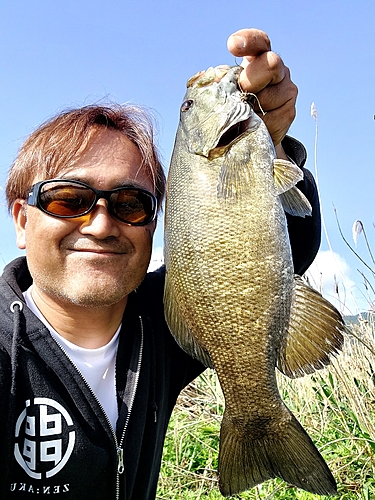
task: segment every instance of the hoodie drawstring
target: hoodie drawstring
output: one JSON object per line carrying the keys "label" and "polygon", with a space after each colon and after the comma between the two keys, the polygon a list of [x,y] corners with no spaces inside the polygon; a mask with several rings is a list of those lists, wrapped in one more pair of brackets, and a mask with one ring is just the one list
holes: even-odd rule
{"label": "hoodie drawstring", "polygon": [[12,339],[11,362],[12,371],[11,386],[11,396],[14,397],[16,389],[16,373],[18,365],[18,347],[19,341],[21,334],[21,314],[24,304],[20,301],[15,301],[10,304],[10,309],[13,314],[13,335]]}
{"label": "hoodie drawstring", "polygon": [[[13,332],[11,352],[11,386],[9,404],[9,409],[7,425],[6,429],[13,429],[16,421],[16,378],[18,366],[18,361],[19,343],[21,336],[21,331],[22,327],[21,322],[22,316],[22,312],[24,305],[21,301],[13,301],[10,306],[10,310],[13,315]],[[11,476],[13,465],[13,460],[9,460],[6,469],[2,473],[9,479]],[[5,451],[6,456],[13,457],[13,452],[11,440],[9,440],[9,449]]]}

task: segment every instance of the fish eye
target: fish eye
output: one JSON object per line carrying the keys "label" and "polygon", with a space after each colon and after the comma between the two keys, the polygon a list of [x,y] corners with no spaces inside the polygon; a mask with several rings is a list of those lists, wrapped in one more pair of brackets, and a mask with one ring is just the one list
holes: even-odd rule
{"label": "fish eye", "polygon": [[193,106],[194,102],[193,100],[186,100],[181,106],[181,108],[180,108],[182,112],[186,112],[187,111]]}

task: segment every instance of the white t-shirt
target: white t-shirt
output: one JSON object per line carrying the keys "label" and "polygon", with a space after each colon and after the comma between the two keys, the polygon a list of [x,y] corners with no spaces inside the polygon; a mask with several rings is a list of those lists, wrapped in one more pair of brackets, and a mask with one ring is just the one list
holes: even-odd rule
{"label": "white t-shirt", "polygon": [[115,366],[119,337],[120,326],[108,344],[99,348],[91,349],[80,347],[69,341],[56,332],[39,310],[31,296],[31,286],[24,294],[26,303],[29,308],[45,325],[49,330],[51,334],[64,350],[67,355],[80,372],[100,402],[114,429],[118,418],[118,409],[116,393],[115,374]]}

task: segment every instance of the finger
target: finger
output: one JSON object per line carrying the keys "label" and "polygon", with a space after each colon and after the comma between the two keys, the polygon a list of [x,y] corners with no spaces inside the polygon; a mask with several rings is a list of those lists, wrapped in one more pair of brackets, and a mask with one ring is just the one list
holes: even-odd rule
{"label": "finger", "polygon": [[229,37],[227,43],[228,50],[236,57],[257,56],[271,49],[271,44],[267,34],[263,31],[254,28],[252,29],[243,29],[236,32]]}
{"label": "finger", "polygon": [[298,93],[298,87],[290,80],[290,72],[288,68],[284,66],[284,78],[276,84],[271,84],[256,93],[263,110],[268,112],[281,107],[288,102],[292,105],[294,105],[296,101]]}
{"label": "finger", "polygon": [[[275,145],[279,144],[285,136],[296,115],[296,103],[298,92],[297,86],[291,81],[289,69],[285,67],[286,74],[284,79],[276,85],[272,85],[268,86],[257,94],[257,99],[259,100],[260,108],[256,99],[254,101],[254,109],[264,121],[274,142]],[[264,116],[263,112],[267,113]]]}
{"label": "finger", "polygon": [[268,112],[263,117],[260,112],[260,117],[263,119],[275,146],[281,143],[288,131],[295,117],[296,112],[295,108],[294,101],[289,101],[281,107]]}
{"label": "finger", "polygon": [[282,81],[286,75],[286,69],[280,57],[276,54],[274,52],[268,51],[257,57],[251,58],[245,58],[242,63],[244,69],[240,75],[240,79],[239,82],[242,89],[248,92],[257,93],[264,89],[268,85],[275,85]]}

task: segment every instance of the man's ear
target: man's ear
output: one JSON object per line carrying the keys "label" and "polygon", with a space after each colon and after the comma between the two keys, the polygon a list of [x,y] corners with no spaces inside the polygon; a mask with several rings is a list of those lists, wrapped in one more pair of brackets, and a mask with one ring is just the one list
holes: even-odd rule
{"label": "man's ear", "polygon": [[15,227],[16,235],[16,243],[19,249],[26,249],[26,237],[27,215],[27,206],[25,200],[21,199],[17,199],[14,203],[12,209],[12,214]]}

